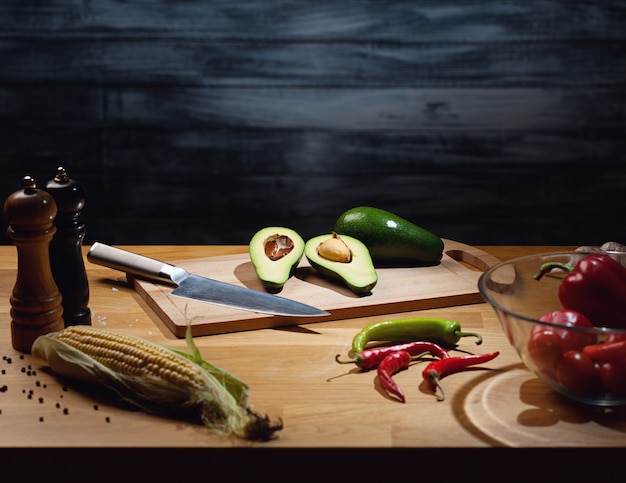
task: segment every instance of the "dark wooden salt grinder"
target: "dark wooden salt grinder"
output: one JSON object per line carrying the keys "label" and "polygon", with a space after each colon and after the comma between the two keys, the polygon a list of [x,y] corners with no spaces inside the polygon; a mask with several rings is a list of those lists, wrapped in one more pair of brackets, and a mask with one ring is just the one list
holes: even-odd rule
{"label": "dark wooden salt grinder", "polygon": [[57,207],[57,214],[55,219],[56,231],[50,246],[50,260],[53,276],[62,295],[65,326],[82,325],[91,325],[91,312],[88,307],[89,297],[89,286],[82,251],[82,246],[85,233],[85,225],[82,214],[85,203],[85,192],[81,184],[70,178],[64,167],[58,167],[56,176],[47,183],[45,189],[55,200]]}
{"label": "dark wooden salt grinder", "polygon": [[56,215],[57,209],[54,199],[46,192],[37,188],[35,182],[29,175],[22,179],[22,189],[15,192],[8,197],[4,205],[4,213],[9,225],[7,233],[17,248],[17,276],[14,288],[10,297],[11,334],[13,349],[30,354],[34,340],[41,335],[64,329],[62,297],[52,274],[49,255],[49,247],[56,230],[53,222]]}

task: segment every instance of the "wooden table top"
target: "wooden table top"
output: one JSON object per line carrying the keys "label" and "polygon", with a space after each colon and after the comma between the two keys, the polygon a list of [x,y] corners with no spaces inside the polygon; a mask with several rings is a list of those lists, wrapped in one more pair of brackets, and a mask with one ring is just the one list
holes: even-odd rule
{"label": "wooden table top", "polygon": [[[396,318],[408,316],[431,316],[457,319],[466,330],[478,330],[485,338],[479,352],[498,350],[502,353],[482,370],[467,371],[444,379],[446,399],[440,403],[421,381],[421,368],[410,368],[394,376],[406,395],[405,405],[385,397],[376,384],[375,372],[360,372],[351,365],[336,364],[335,355],[348,353],[353,335],[364,325],[390,317],[376,316],[199,337],[195,340],[204,358],[236,375],[250,386],[250,402],[256,411],[284,420],[284,428],[272,442],[250,443],[220,437],[186,420],[149,415],[112,404],[98,395],[58,379],[41,361],[15,351],[11,346],[9,299],[15,280],[17,259],[15,246],[0,246],[0,344],[2,356],[0,363],[0,448],[129,447],[162,447],[375,448],[461,448],[471,447],[622,446],[626,443],[626,419],[621,408],[609,411],[584,408],[561,399],[526,369],[507,342],[491,307],[483,303],[398,314]],[[90,304],[93,325],[119,330],[184,349],[185,341],[174,336],[129,284],[121,272],[86,262],[90,285]],[[123,248],[164,261],[242,253],[248,248],[241,246],[133,246]],[[575,248],[571,247],[508,247],[484,246],[479,248],[501,260],[538,252]],[[474,341],[462,339],[459,347],[476,351]]]}

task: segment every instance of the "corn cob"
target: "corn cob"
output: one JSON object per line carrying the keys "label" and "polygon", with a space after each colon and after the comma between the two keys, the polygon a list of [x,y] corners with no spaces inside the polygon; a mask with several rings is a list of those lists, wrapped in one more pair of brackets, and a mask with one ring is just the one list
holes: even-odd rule
{"label": "corn cob", "polygon": [[121,333],[98,329],[91,326],[80,325],[71,327],[66,330],[59,332],[57,339],[88,355],[111,370],[125,375],[160,379],[164,382],[186,387],[191,391],[201,390],[205,385],[202,369],[190,361],[181,357],[166,349],[144,340]]}
{"label": "corn cob", "polygon": [[201,421],[208,427],[222,434],[228,434],[248,439],[268,440],[276,430],[282,429],[282,423],[272,424],[267,417],[259,416],[247,407],[247,386],[236,378],[201,358],[188,329],[187,342],[192,354],[173,349],[131,335],[91,326],[69,326],[60,331],[39,337],[32,346],[32,354],[46,361],[56,373],[89,383],[103,385],[112,389],[123,399],[149,412],[156,413],[182,412],[192,407],[198,408]]}

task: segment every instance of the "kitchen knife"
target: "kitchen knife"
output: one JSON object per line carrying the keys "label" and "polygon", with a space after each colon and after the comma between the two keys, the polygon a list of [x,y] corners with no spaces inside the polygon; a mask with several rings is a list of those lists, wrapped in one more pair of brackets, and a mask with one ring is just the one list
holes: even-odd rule
{"label": "kitchen knife", "polygon": [[290,316],[325,316],[329,313],[311,306],[289,299],[192,274],[182,268],[138,254],[110,246],[96,241],[88,251],[87,258],[90,262],[136,275],[141,277],[178,286],[170,294],[196,300],[248,311],[277,315]]}

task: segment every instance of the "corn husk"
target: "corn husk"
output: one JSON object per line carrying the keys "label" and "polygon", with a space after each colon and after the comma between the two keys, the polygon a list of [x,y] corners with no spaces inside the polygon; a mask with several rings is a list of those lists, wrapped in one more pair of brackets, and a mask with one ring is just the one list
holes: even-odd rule
{"label": "corn husk", "polygon": [[194,342],[188,326],[186,339],[190,353],[162,345],[158,346],[190,361],[201,368],[204,384],[200,390],[184,384],[173,384],[156,377],[142,376],[135,376],[113,371],[87,354],[58,339],[59,334],[63,331],[50,333],[37,338],[32,347],[32,355],[45,361],[54,372],[60,375],[96,386],[104,387],[115,392],[121,399],[149,413],[164,415],[182,413],[190,410],[196,410],[203,424],[212,430],[222,435],[252,440],[270,440],[275,431],[282,429],[282,422],[272,423],[268,417],[257,414],[247,406],[249,387],[233,375],[202,358]]}

